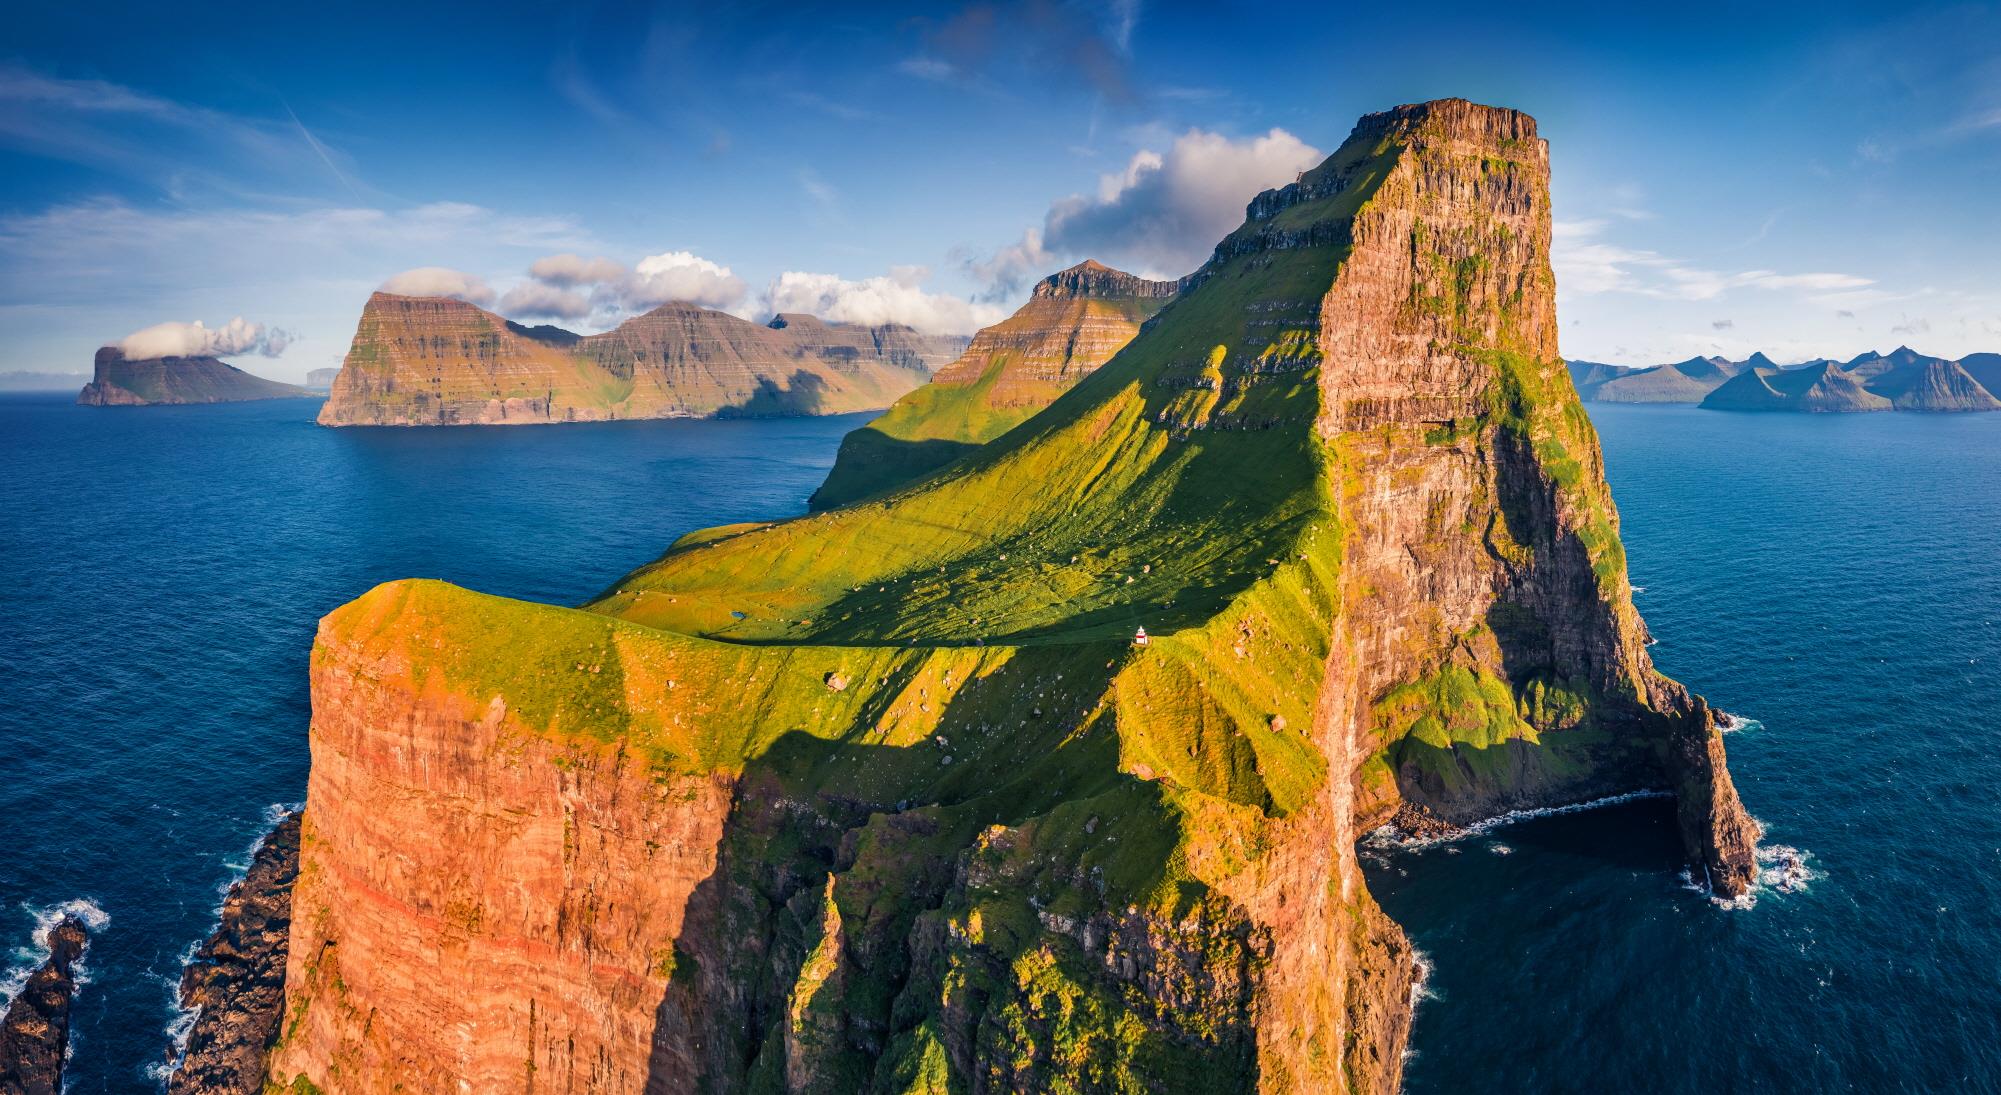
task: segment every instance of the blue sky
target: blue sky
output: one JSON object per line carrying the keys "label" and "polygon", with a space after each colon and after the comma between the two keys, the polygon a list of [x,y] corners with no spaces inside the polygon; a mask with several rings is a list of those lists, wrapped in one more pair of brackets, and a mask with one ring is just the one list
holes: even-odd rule
{"label": "blue sky", "polygon": [[1569,356],[1637,363],[1763,349],[1784,360],[1908,344],[1948,356],[2001,347],[2001,7],[1772,5],[1750,12],[1685,3],[1664,11],[1521,5],[1076,4],[1037,0],[959,6],[587,4],[458,8],[237,5],[17,5],[0,55],[0,369],[86,371],[93,348],[158,324],[195,322],[254,371],[287,379],[339,362],[366,294],[381,285],[460,293],[526,319],[596,330],[671,294],[754,315],[775,307],[964,330],[1005,315],[1033,277],[1086,257],[1161,276],[1192,270],[1253,194],[1335,148],[1362,112],[1452,95],[1529,110],[1552,143],[1563,347]]}

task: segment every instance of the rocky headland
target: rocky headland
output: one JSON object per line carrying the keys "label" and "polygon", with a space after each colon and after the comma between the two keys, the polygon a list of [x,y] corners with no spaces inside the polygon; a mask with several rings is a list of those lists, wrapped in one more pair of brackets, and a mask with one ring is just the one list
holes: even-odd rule
{"label": "rocky headland", "polygon": [[1146,280],[1089,260],[1040,280],[1025,305],[1005,321],[978,332],[962,356],[939,371],[930,382],[898,400],[885,415],[844,437],[834,468],[809,503],[814,510],[832,508],[915,481],[1019,425],[1116,354],[1177,291],[1178,282]]}
{"label": "rocky headland", "polygon": [[68,1043],[70,1013],[78,988],[78,967],[89,941],[84,921],[75,916],[64,916],[46,931],[45,941],[50,957],[34,971],[0,1018],[0,1093],[7,1095],[61,1095]]}
{"label": "rocky headland", "polygon": [[322,619],[312,658],[312,766],[286,957],[284,1014],[265,1082],[294,1091],[1395,1091],[1409,1027],[1416,962],[1406,939],[1370,898],[1354,852],[1358,836],[1394,818],[1418,828],[1650,789],[1673,794],[1686,855],[1720,896],[1752,885],[1757,828],[1737,801],[1712,711],[1650,664],[1595,437],[1557,352],[1547,148],[1528,115],[1449,99],[1366,116],[1326,163],[1251,202],[1245,223],[1123,349],[1021,424],[903,491],[785,522],[695,532],[579,610],[511,601],[425,580],[387,583]]}
{"label": "rocky headland", "polygon": [[209,356],[131,359],[116,346],[105,346],[96,352],[93,379],[80,392],[77,403],[92,406],[127,406],[232,402],[284,398],[313,397],[319,394],[300,387],[259,377]]}
{"label": "rocky headland", "polygon": [[218,928],[198,949],[184,971],[178,997],[182,1008],[195,1013],[181,1056],[166,1086],[170,1095],[260,1095],[264,1090],[264,1062],[269,1049],[277,1038],[284,1000],[284,981],[291,916],[291,892],[298,870],[301,815],[295,812],[284,818],[258,846],[246,876],[233,885],[225,899]]}
{"label": "rocky headland", "polygon": [[319,417],[320,425],[506,425],[680,417],[814,415],[881,409],[920,384],[966,346],[965,338],[921,334],[903,325],[867,326],[829,323],[808,315],[780,314],[764,325],[689,304],[668,303],[601,334],[579,335],[551,326],[526,327],[459,300],[377,293],[365,305],[354,339]]}

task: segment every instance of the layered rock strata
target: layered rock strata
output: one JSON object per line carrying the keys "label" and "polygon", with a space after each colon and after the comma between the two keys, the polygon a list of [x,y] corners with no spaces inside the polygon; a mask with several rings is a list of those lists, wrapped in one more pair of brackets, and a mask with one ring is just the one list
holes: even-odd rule
{"label": "layered rock strata", "polygon": [[811,316],[782,314],[763,325],[688,304],[668,303],[601,334],[581,336],[553,327],[525,327],[459,300],[374,294],[364,308],[353,342],[318,420],[323,426],[529,424],[648,418],[833,414],[882,408],[924,381],[965,346],[964,338],[924,335],[902,325],[865,326],[828,323]]}
{"label": "layered rock strata", "polygon": [[105,346],[96,352],[93,380],[80,391],[77,403],[92,406],[133,406],[159,404],[215,403],[316,396],[310,390],[253,375],[211,356],[129,359],[117,346]]}
{"label": "layered rock strata", "polygon": [[313,654],[313,761],[286,977],[286,1013],[268,1079],[323,1090],[1394,1091],[1407,1034],[1415,963],[1407,941],[1370,898],[1354,854],[1358,836],[1393,817],[1431,826],[1647,788],[1673,792],[1687,854],[1720,895],[1751,885],[1756,828],[1738,803],[1709,708],[1649,664],[1594,434],[1556,352],[1546,148],[1528,116],[1451,99],[1367,116],[1327,163],[1250,203],[1247,222],[1123,350],[1023,424],[908,489],[796,520],[696,532],[580,610],[525,604],[421,580],[386,584],[323,619]]}
{"label": "layered rock strata", "polygon": [[277,1038],[283,1003],[293,885],[298,871],[301,815],[295,812],[282,820],[257,848],[246,876],[233,885],[225,899],[218,928],[196,951],[183,974],[179,992],[180,1006],[196,1012],[182,1056],[168,1082],[169,1095],[261,1095],[268,1049]]}
{"label": "layered rock strata", "polygon": [[10,1095],[60,1095],[63,1089],[63,1074],[68,1046],[70,1012],[78,989],[77,967],[89,942],[84,924],[71,915],[60,920],[45,933],[49,957],[31,976],[0,1018],[0,1091]]}
{"label": "layered rock strata", "polygon": [[813,510],[829,509],[918,480],[1025,421],[1117,353],[1178,290],[1178,282],[1148,280],[1087,261],[1040,280],[1026,304],[1007,320],[979,332],[961,357],[938,372],[929,383],[897,401],[884,416],[844,437],[834,468],[809,503]]}

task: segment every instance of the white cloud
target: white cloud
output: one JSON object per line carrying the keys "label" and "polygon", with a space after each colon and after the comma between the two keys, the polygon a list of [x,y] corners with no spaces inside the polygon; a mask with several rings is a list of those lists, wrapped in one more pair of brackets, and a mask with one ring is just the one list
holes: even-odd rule
{"label": "white cloud", "polygon": [[633,268],[606,257],[584,258],[575,254],[555,254],[538,259],[529,266],[529,281],[513,287],[501,300],[500,309],[509,315],[596,321],[608,327],[627,316],[674,300],[725,311],[741,311],[750,297],[748,286],[727,267],[687,251],[673,251],[644,257]]}
{"label": "white cloud", "polygon": [[131,333],[116,344],[126,357],[132,359],[203,356],[230,356],[253,352],[274,358],[282,354],[294,337],[288,332],[247,321],[239,315],[217,329],[207,328],[201,321],[160,323]]}
{"label": "white cloud", "polygon": [[529,281],[517,285],[507,291],[500,299],[498,307],[501,312],[510,316],[526,318],[548,318],[568,320],[580,320],[588,317],[592,311],[591,301],[583,294],[551,284],[535,281]]}
{"label": "white cloud", "polygon": [[1096,195],[1074,195],[1052,203],[1040,228],[1031,228],[1022,239],[985,262],[971,264],[972,271],[1008,293],[1031,276],[1038,276],[1060,256],[1093,257],[1161,278],[1185,274],[1204,261],[1218,241],[1242,222],[1246,204],[1262,190],[1286,184],[1324,158],[1321,152],[1280,128],[1260,136],[1238,139],[1194,128],[1182,134],[1163,152],[1140,150],[1119,171],[1101,177]]}
{"label": "white cloud", "polygon": [[484,307],[493,303],[495,293],[479,276],[443,267],[427,266],[405,271],[390,278],[381,284],[380,291],[405,296],[454,298]]}
{"label": "white cloud", "polygon": [[1621,291],[1665,300],[1712,301],[1738,289],[1753,288],[1770,291],[1799,290],[1833,295],[1874,285],[1873,279],[1836,272],[1785,274],[1769,270],[1726,272],[1694,266],[1649,250],[1624,247],[1598,239],[1606,224],[1601,220],[1558,222],[1553,226],[1552,261],[1561,291],[1569,297]]}
{"label": "white cloud", "polygon": [[621,264],[603,257],[589,259],[573,254],[557,254],[538,259],[529,268],[530,277],[558,288],[570,288],[620,279],[630,272]]}
{"label": "white cloud", "polygon": [[673,251],[643,258],[634,267],[634,282],[626,289],[625,296],[629,307],[649,308],[671,301],[681,301],[724,310],[740,305],[748,294],[747,286],[727,267],[685,251]]}
{"label": "white cloud", "polygon": [[893,267],[890,274],[853,281],[832,274],[789,271],[782,273],[768,285],[764,301],[770,312],[806,312],[830,321],[872,325],[900,323],[930,334],[968,334],[1005,318],[1005,311],[998,306],[925,291],[922,286],[930,271],[923,267]]}

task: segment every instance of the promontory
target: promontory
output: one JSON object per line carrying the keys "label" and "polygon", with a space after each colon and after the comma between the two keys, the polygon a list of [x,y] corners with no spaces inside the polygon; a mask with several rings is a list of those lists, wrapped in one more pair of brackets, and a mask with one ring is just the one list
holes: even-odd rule
{"label": "promontory", "polygon": [[1693,875],[1724,896],[1752,885],[1757,827],[1738,803],[1711,708],[1651,666],[1594,432],[1557,352],[1547,146],[1526,114],[1449,99],[1367,115],[1326,162],[1249,203],[1246,219],[1123,348],[1016,426],[920,479],[806,517],[696,531],[580,609],[531,604],[419,579],[381,585],[322,619],[312,656],[312,765],[291,911],[282,1015],[265,1082],[283,1091],[1388,1092],[1398,1087],[1418,964],[1404,933],[1374,903],[1357,863],[1357,838],[1396,817],[1443,826],[1647,789],[1669,795]]}

